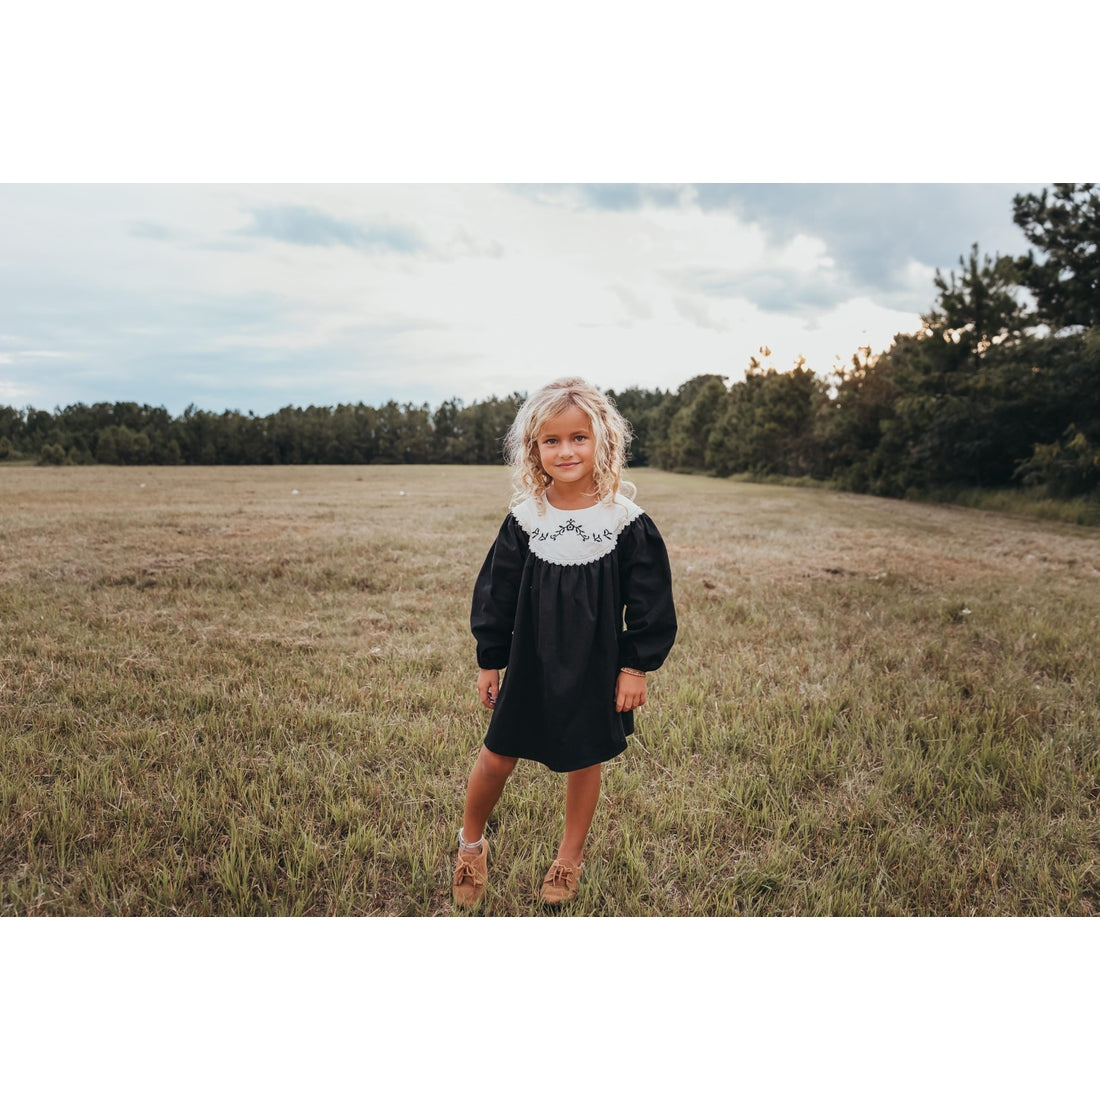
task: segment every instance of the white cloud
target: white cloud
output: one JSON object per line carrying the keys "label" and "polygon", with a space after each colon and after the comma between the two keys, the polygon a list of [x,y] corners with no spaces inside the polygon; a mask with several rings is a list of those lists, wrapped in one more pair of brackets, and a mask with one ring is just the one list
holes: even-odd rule
{"label": "white cloud", "polygon": [[816,272],[823,268],[828,269],[835,267],[835,261],[828,255],[826,243],[818,238],[799,233],[795,235],[788,243],[779,250],[776,256],[777,266],[786,267],[799,272]]}
{"label": "white cloud", "polygon": [[[37,354],[35,379],[21,381],[18,399],[46,407],[77,401],[132,399],[179,409],[191,400],[266,411],[280,404],[480,397],[530,388],[547,377],[579,372],[604,385],[673,388],[699,372],[739,376],[760,345],[773,347],[772,363],[784,368],[800,355],[822,372],[866,342],[879,350],[920,320],[912,310],[896,308],[919,294],[933,302],[932,268],[911,256],[879,293],[854,277],[841,252],[814,231],[774,237],[734,207],[698,208],[695,188],[532,189],[468,185],[259,185],[0,188],[0,329],[4,334],[0,376]],[[82,362],[79,375],[65,360]]]}
{"label": "white cloud", "polygon": [[678,296],[672,301],[679,314],[696,326],[717,331],[728,331],[731,326],[720,318],[714,317],[711,308],[707,302],[683,296]]}
{"label": "white cloud", "polygon": [[625,323],[632,323],[637,320],[647,320],[653,317],[653,308],[647,298],[634,292],[627,285],[617,284],[609,288],[618,298],[622,304],[628,318]]}

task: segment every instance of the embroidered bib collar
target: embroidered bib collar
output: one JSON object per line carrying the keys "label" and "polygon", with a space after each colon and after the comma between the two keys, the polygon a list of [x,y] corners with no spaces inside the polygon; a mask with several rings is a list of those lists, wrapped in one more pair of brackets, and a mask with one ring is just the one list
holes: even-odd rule
{"label": "embroidered bib collar", "polygon": [[643,513],[643,509],[620,493],[612,499],[607,499],[592,507],[575,510],[557,509],[547,503],[540,515],[534,498],[528,498],[513,508],[511,512],[528,537],[531,552],[544,561],[561,565],[583,564],[597,560],[614,550],[621,531]]}

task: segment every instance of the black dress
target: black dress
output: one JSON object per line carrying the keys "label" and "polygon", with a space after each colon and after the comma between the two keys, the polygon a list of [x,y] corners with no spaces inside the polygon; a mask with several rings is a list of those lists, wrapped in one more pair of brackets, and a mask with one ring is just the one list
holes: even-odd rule
{"label": "black dress", "polygon": [[476,580],[471,616],[480,669],[506,669],[485,740],[486,747],[498,754],[535,760],[560,773],[580,769],[611,759],[626,749],[626,736],[633,732],[633,712],[615,712],[615,686],[620,667],[651,671],[661,666],[673,645],[677,629],[667,552],[655,524],[636,504],[620,495],[589,508],[563,511],[546,504],[540,515],[532,498],[521,503],[508,514]]}

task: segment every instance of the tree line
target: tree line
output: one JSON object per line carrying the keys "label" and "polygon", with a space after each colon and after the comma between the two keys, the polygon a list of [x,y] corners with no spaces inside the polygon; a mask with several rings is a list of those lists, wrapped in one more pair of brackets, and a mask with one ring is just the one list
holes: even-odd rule
{"label": "tree line", "polygon": [[432,411],[430,405],[390,402],[376,408],[362,403],[327,406],[287,407],[264,417],[232,410],[216,414],[189,406],[180,417],[171,417],[164,408],[127,402],[79,404],[49,411],[0,407],[0,459],[38,456],[39,463],[72,464],[102,463],[128,465],[463,463],[482,464],[501,462],[501,439],[512,422],[523,394],[465,404],[455,397]]}
{"label": "tree line", "polygon": [[890,349],[876,358],[863,348],[825,379],[807,369],[803,360],[782,373],[767,364],[768,350],[750,361],[744,380],[727,387],[722,376],[704,375],[691,379],[653,409],[641,413],[653,464],[666,468],[700,470],[723,476],[738,473],[819,478],[845,489],[891,496],[930,490],[1041,484],[1054,496],[1080,496],[1100,489],[1100,192],[1094,184],[1059,184],[1050,192],[1015,196],[1012,215],[1033,248],[1023,257],[980,256],[976,243],[955,272],[935,274],[937,301],[915,333],[897,335]]}
{"label": "tree line", "polygon": [[[674,391],[634,388],[609,392],[634,428],[631,463],[714,474],[815,478],[849,490],[891,496],[938,489],[1040,485],[1059,497],[1100,491],[1100,191],[1095,184],[1057,184],[1051,191],[1014,197],[1013,218],[1032,247],[1023,257],[982,256],[976,243],[952,273],[935,272],[936,301],[915,333],[897,335],[889,350],[875,357],[865,347],[824,377],[799,360],[791,369],[777,370],[766,347],[750,360],[743,381],[712,374],[697,375]],[[190,464],[287,463],[501,463],[501,441],[524,394],[466,404],[455,398],[435,407],[389,402],[382,406],[288,407],[264,417],[232,411],[215,414],[190,407],[178,418],[159,408],[128,403],[77,405],[52,411],[0,407],[0,458],[32,457],[43,463]]]}

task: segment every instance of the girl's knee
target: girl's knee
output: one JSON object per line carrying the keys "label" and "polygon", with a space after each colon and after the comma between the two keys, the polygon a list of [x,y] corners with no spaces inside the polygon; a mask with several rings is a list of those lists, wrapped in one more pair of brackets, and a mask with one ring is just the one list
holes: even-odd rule
{"label": "girl's knee", "polygon": [[513,770],[517,762],[517,758],[505,756],[496,753],[483,746],[480,753],[478,763],[486,774],[494,778],[507,778]]}
{"label": "girl's knee", "polygon": [[602,764],[596,764],[584,768],[571,771],[567,774],[567,780],[574,783],[599,782],[602,774]]}

